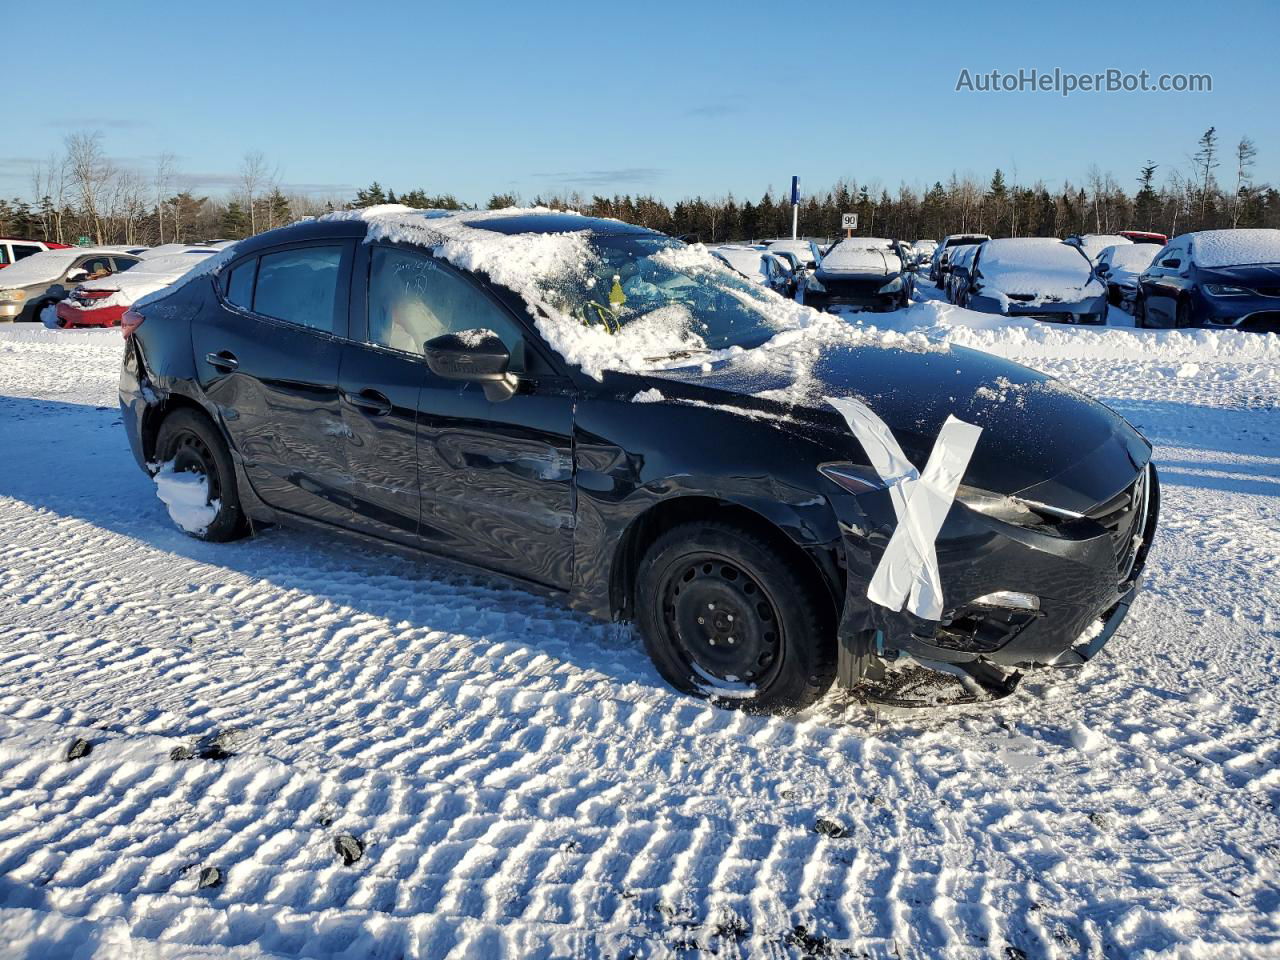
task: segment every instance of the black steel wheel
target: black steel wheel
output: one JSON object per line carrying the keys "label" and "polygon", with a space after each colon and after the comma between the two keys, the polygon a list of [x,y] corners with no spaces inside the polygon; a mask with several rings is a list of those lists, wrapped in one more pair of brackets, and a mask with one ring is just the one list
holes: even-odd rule
{"label": "black steel wheel", "polygon": [[817,584],[802,578],[774,547],[755,534],[728,524],[709,521],[680,525],[657,539],[645,555],[636,589],[637,618],[647,648],[660,672],[677,689],[707,698],[723,706],[768,711],[794,710],[809,705],[826,691],[834,676],[835,645],[830,617]]}
{"label": "black steel wheel", "polygon": [[172,462],[175,473],[193,473],[205,478],[208,490],[207,503],[219,505],[216,515],[203,531],[187,531],[192,537],[213,542],[224,542],[244,536],[248,531],[248,525],[239,501],[233,464],[224,440],[208,417],[192,409],[182,408],[171,413],[162,423],[156,441],[156,459],[162,463]]}

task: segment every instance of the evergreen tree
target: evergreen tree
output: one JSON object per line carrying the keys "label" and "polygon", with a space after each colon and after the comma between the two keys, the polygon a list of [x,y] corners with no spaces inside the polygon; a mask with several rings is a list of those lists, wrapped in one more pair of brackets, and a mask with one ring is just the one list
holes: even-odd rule
{"label": "evergreen tree", "polygon": [[1135,217],[1138,224],[1144,229],[1151,230],[1159,205],[1159,198],[1153,186],[1154,175],[1158,167],[1156,163],[1150,161],[1140,168],[1140,174],[1138,179],[1139,189],[1135,197],[1134,203]]}
{"label": "evergreen tree", "polygon": [[490,210],[504,209],[517,206],[518,202],[517,197],[511,193],[492,194],[486,206]]}
{"label": "evergreen tree", "polygon": [[357,208],[363,208],[386,203],[386,197],[382,187],[378,182],[374,181],[366,188],[357,190],[357,195],[351,206]]}
{"label": "evergreen tree", "polygon": [[221,231],[227,239],[242,239],[248,231],[248,218],[239,200],[232,199],[228,204],[221,221]]}

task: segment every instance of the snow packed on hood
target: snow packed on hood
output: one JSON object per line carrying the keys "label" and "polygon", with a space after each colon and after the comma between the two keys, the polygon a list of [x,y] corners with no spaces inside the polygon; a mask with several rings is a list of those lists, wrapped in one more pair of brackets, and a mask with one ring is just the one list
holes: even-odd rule
{"label": "snow packed on hood", "polygon": [[87,308],[94,309],[118,306],[129,306],[140,299],[170,286],[193,270],[196,265],[215,255],[216,251],[210,250],[157,257],[145,260],[129,270],[80,284],[78,289],[112,291],[112,295],[91,301]]}
{"label": "snow packed on hood", "polygon": [[209,501],[209,491],[207,478],[200,474],[189,472],[175,472],[173,460],[162,464],[153,477],[158,498],[165,504],[171,519],[181,530],[194,535],[202,535],[216,517],[220,508],[220,500]]}
{"label": "snow packed on hood", "polygon": [[1266,228],[1250,229],[1230,229],[1203,231],[1192,234],[1193,258],[1199,266],[1212,268],[1264,264],[1280,264],[1280,229]]}
{"label": "snow packed on hood", "polygon": [[484,223],[511,217],[564,212],[543,207],[461,212],[415,211],[395,204],[327,214],[324,220],[362,220],[368,223],[366,241],[384,240],[423,246],[461,269],[487,275],[491,281],[512,290],[525,301],[538,333],[567,361],[599,381],[606,371],[655,373],[728,363],[792,373],[797,385],[825,346],[872,344],[919,349],[947,349],[931,345],[927,339],[888,331],[871,332],[784,298],[756,285],[744,290],[744,280],[701,245],[674,246],[652,255],[654,262],[689,276],[690,282],[713,284],[757,313],[774,335],[760,346],[709,349],[686,306],[674,302],[612,329],[600,324],[585,324],[562,308],[551,291],[558,282],[575,278],[594,284],[591,266],[599,261],[588,230],[558,233],[505,233],[482,227]]}
{"label": "snow packed on hood", "polygon": [[1033,305],[1056,302],[1073,302],[1102,294],[1102,289],[1093,277],[1089,263],[1079,250],[1061,241],[1050,238],[1007,238],[987,241],[982,248],[980,267],[983,277],[983,295],[996,297],[1007,310],[1009,295],[1017,296],[1021,302]]}

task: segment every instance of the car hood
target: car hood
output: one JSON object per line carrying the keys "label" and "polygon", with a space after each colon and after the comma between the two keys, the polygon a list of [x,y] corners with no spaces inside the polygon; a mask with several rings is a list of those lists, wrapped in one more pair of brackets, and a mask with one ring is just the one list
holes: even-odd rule
{"label": "car hood", "polygon": [[923,468],[948,414],[982,427],[982,434],[962,482],[1004,495],[1016,494],[1060,509],[1083,512],[1123,490],[1150,458],[1151,446],[1130,424],[1109,408],[1049,376],[1006,360],[962,347],[906,349],[878,346],[836,346],[823,350],[798,384],[790,373],[761,372],[763,364],[749,360],[730,361],[707,372],[687,368],[644,377],[669,400],[712,404],[762,418],[777,418],[780,426],[809,435],[827,448],[825,455],[866,464],[867,458],[845,422],[823,397],[857,397],[888,425],[904,451],[918,468]]}
{"label": "car hood", "polygon": [[1241,286],[1250,288],[1261,287],[1280,287],[1280,264],[1261,264],[1259,265],[1244,265],[1231,267],[1201,268],[1197,279],[1202,282]]}

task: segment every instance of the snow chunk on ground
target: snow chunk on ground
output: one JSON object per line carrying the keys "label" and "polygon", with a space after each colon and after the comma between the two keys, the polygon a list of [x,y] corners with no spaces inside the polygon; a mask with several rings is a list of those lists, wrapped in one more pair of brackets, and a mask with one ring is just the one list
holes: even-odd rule
{"label": "snow chunk on ground", "polygon": [[636,393],[632,398],[631,402],[638,403],[653,403],[662,402],[664,398],[663,394],[655,388],[650,388]]}
{"label": "snow chunk on ground", "polygon": [[191,472],[175,472],[173,460],[162,464],[153,477],[158,498],[165,503],[170,517],[179,528],[192,535],[202,535],[214,520],[220,508],[220,500],[210,502],[207,477]]}

